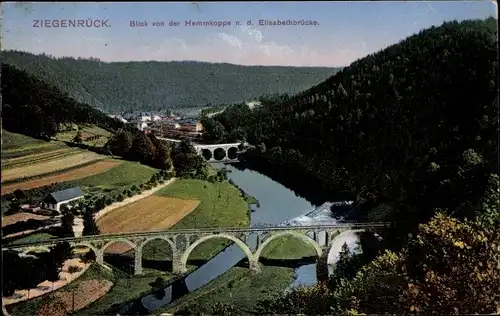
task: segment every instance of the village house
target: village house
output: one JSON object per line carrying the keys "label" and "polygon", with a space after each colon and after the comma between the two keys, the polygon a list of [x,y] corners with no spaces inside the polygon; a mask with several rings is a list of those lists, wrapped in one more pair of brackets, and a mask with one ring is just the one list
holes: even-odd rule
{"label": "village house", "polygon": [[199,133],[202,131],[202,126],[201,122],[196,120],[192,120],[188,119],[181,122],[180,123],[180,130],[185,131]]}
{"label": "village house", "polygon": [[84,194],[82,190],[78,187],[75,187],[67,189],[51,193],[42,201],[41,205],[43,209],[60,212],[61,206],[73,201],[84,198]]}
{"label": "village house", "polygon": [[120,115],[109,115],[109,117],[117,119],[122,122],[124,123],[128,123],[129,122]]}
{"label": "village house", "polygon": [[146,122],[140,122],[138,123],[137,124],[137,128],[142,131],[149,126],[148,125]]}

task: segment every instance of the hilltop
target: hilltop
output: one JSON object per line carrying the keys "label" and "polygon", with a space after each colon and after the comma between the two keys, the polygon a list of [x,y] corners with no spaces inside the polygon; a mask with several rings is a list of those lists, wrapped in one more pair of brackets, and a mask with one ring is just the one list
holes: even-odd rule
{"label": "hilltop", "polygon": [[254,98],[264,94],[281,93],[297,93],[324,80],[336,72],[336,68],[306,67],[257,66],[246,66],[223,63],[213,63],[188,61],[170,62],[147,61],[133,62],[103,62],[93,59],[53,58],[43,54],[39,55],[16,51],[3,51],[4,62],[28,72],[59,88],[80,102],[88,104],[107,112],[144,110],[142,111],[195,107],[201,107],[213,104],[238,102]]}
{"label": "hilltop", "polygon": [[364,201],[369,208],[359,208],[363,216],[371,220],[391,219],[402,223],[403,235],[416,228],[417,224],[431,217],[437,207],[452,212],[457,218],[472,217],[480,212],[482,196],[491,174],[498,173],[498,64],[496,19],[481,21],[448,22],[439,27],[427,29],[381,51],[358,60],[321,83],[295,96],[262,100],[264,105],[250,112],[247,106],[233,107],[214,117],[204,119],[206,137],[210,139],[246,138],[250,143],[258,145],[256,150],[248,160],[269,174],[279,167],[278,177],[295,177],[306,186],[321,187],[327,196],[339,191],[360,193],[358,201]]}

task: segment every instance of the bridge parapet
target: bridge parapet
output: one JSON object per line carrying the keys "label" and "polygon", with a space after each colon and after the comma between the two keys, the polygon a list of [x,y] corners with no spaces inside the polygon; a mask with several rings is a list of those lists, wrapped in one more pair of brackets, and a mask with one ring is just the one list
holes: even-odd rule
{"label": "bridge parapet", "polygon": [[181,236],[191,236],[199,235],[223,233],[238,233],[243,234],[276,232],[289,231],[330,231],[364,229],[371,228],[382,228],[387,227],[391,224],[387,222],[376,222],[372,223],[347,223],[331,225],[290,226],[262,226],[246,228],[233,228],[227,227],[205,228],[181,229],[158,230],[138,232],[109,234],[94,235],[77,237],[59,238],[50,239],[4,246],[4,249],[22,249],[31,246],[38,246],[43,245],[48,246],[52,246],[62,242],[67,242],[75,244],[87,243],[88,242],[99,243],[120,240],[118,239],[140,240],[143,238],[159,237],[171,238]]}
{"label": "bridge parapet", "polygon": [[[73,247],[87,247],[94,251],[97,263],[104,264],[104,253],[107,247],[117,242],[122,242],[126,243],[135,250],[135,274],[142,274],[142,248],[151,241],[158,239],[166,241],[172,249],[173,273],[187,273],[187,261],[191,252],[202,242],[215,238],[223,238],[231,241],[241,248],[249,260],[250,269],[260,272],[259,259],[264,248],[275,239],[286,236],[290,236],[309,244],[315,249],[318,259],[327,254],[336,239],[347,233],[360,232],[373,228],[378,229],[387,227],[390,223],[347,223],[335,225],[309,226],[292,226],[237,228],[212,228],[154,231],[87,236],[68,238],[51,239],[14,245],[7,245],[3,250],[17,250],[26,251],[38,248],[47,248],[62,242],[67,242]],[[255,249],[250,249],[249,240],[250,235],[256,235]],[[324,238],[320,238],[320,234],[324,234]]]}

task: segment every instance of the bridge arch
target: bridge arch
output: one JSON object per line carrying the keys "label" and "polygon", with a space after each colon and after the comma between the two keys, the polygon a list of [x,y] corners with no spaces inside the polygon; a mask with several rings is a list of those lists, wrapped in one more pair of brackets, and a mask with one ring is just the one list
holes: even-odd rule
{"label": "bridge arch", "polygon": [[99,254],[100,250],[96,247],[89,243],[81,242],[80,243],[76,243],[72,244],[71,245],[72,248],[77,247],[86,247],[93,251],[96,257]]}
{"label": "bridge arch", "polygon": [[144,246],[145,246],[150,242],[154,240],[161,240],[166,241],[170,246],[173,254],[176,250],[176,246],[172,240],[168,238],[161,236],[154,236],[145,240],[137,246],[138,250],[141,251],[143,250]]}
{"label": "bridge arch", "polygon": [[225,148],[219,147],[213,150],[213,159],[218,160],[216,161],[221,161],[225,159],[227,155]]}
{"label": "bridge arch", "polygon": [[213,158],[213,155],[211,150],[205,148],[200,150],[201,155],[208,161]]}
{"label": "bridge arch", "polygon": [[237,159],[237,155],[238,149],[237,147],[231,146],[232,147],[228,148],[227,153],[227,158],[231,160]]}
{"label": "bridge arch", "polygon": [[308,244],[313,246],[319,259],[323,255],[323,251],[322,247],[305,233],[294,231],[280,232],[282,233],[273,234],[264,240],[255,253],[254,257],[256,261],[259,261],[262,252],[267,245],[272,241],[278,238],[287,236],[291,236],[301,240]]}
{"label": "bridge arch", "polygon": [[120,239],[110,241],[104,245],[101,249],[102,254],[104,254],[104,253],[109,246],[116,243],[121,242],[127,243],[129,245],[133,248],[135,248],[138,246],[131,241],[125,238],[118,238]]}
{"label": "bridge arch", "polygon": [[334,248],[338,248],[338,249],[337,253],[341,251],[342,247],[345,242],[346,241],[342,242],[342,239],[347,235],[353,234],[358,234],[365,231],[365,229],[351,229],[344,231],[334,237],[330,239],[329,235],[328,246],[325,251],[326,251],[325,255],[327,256],[327,259]]}
{"label": "bridge arch", "polygon": [[241,250],[245,253],[251,266],[254,262],[254,256],[252,252],[248,246],[242,241],[237,237],[226,234],[221,233],[221,234],[208,235],[198,239],[187,248],[182,254],[180,260],[180,269],[182,273],[187,273],[187,262],[190,255],[193,250],[200,244],[211,239],[218,238],[224,238],[232,241],[239,246]]}

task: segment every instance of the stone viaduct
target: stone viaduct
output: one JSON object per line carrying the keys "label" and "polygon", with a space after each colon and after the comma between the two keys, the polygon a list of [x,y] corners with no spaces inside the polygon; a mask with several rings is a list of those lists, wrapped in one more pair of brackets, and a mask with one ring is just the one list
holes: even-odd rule
{"label": "stone viaduct", "polygon": [[[238,154],[240,151],[241,143],[229,143],[227,144],[222,144],[204,145],[198,144],[193,146],[200,156],[201,155],[209,162],[238,162]],[[216,157],[223,157],[219,161]]]}
{"label": "stone viaduct", "polygon": [[[62,242],[67,242],[73,247],[87,247],[94,251],[97,263],[104,265],[104,253],[107,247],[117,242],[125,242],[135,249],[135,269],[134,274],[139,275],[143,273],[142,264],[142,251],[144,246],[153,240],[160,239],[166,241],[172,249],[172,261],[173,273],[182,274],[188,272],[187,262],[191,253],[199,244],[214,238],[223,238],[234,242],[245,254],[248,259],[249,268],[256,272],[260,272],[259,259],[263,250],[272,240],[285,236],[291,236],[307,243],[314,248],[318,259],[326,259],[334,241],[349,232],[359,232],[387,227],[390,223],[357,223],[353,224],[346,224],[314,226],[286,226],[250,228],[245,229],[235,228],[214,228],[155,231],[130,233],[101,235],[53,239],[27,243],[5,246],[3,250],[12,250],[24,252],[40,249],[50,251],[49,247]],[[256,234],[256,246],[251,248],[248,244],[248,237]],[[322,232],[324,238],[319,238]]]}
{"label": "stone viaduct", "polygon": [[[226,162],[224,163],[233,162],[238,162],[238,153],[241,151],[242,143],[228,143],[226,144],[193,144],[193,146],[199,155],[203,156],[208,162]],[[177,143],[182,141],[181,140],[161,137],[156,137],[160,140]],[[243,146],[248,147],[250,144],[243,144]],[[216,157],[221,157],[221,159],[216,159]]]}

